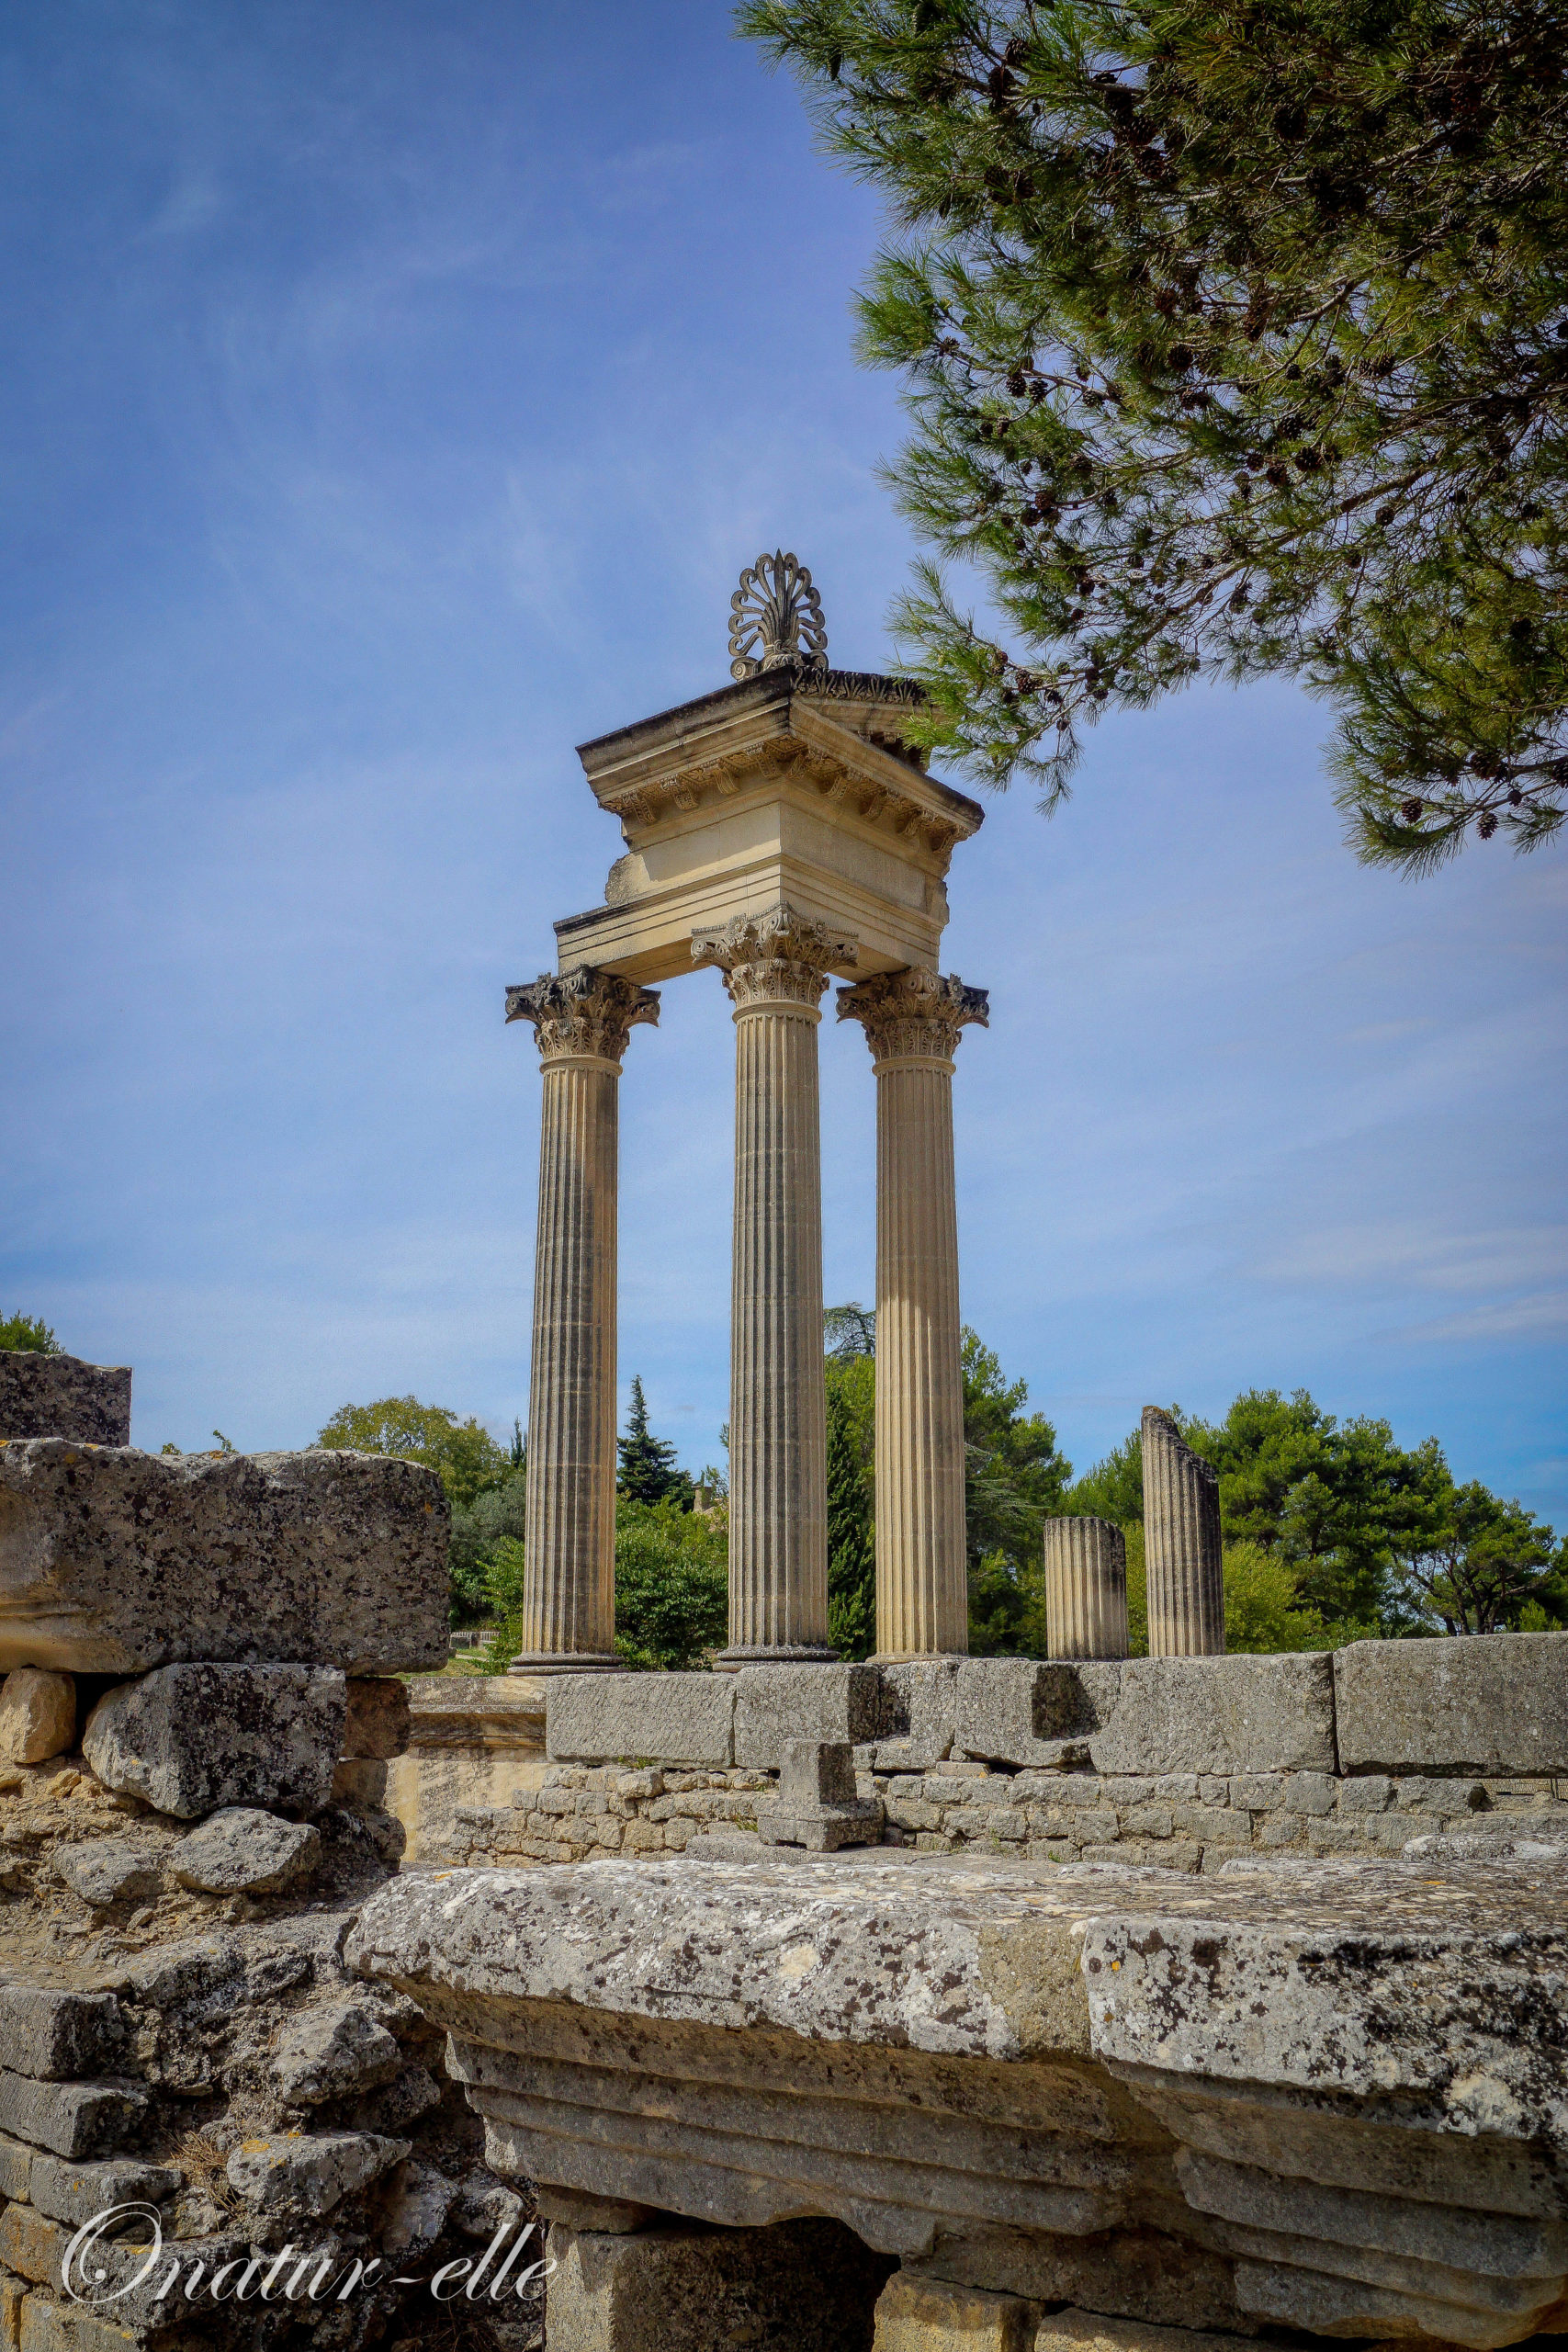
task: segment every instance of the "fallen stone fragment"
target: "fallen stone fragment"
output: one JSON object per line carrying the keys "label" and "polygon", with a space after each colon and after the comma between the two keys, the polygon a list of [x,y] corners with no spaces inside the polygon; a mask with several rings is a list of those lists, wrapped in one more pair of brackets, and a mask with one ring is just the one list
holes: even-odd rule
{"label": "fallen stone fragment", "polygon": [[157,1850],[131,1839],[109,1838],[57,1848],[52,1859],[55,1871],[83,1901],[104,1907],[120,1900],[142,1899],[159,1891],[162,1858]]}
{"label": "fallen stone fragment", "polygon": [[410,2154],[409,2141],[346,2132],[308,2136],[299,2133],[274,2134],[243,2142],[228,2158],[225,2174],[236,2193],[254,2202],[265,2214],[289,2213],[316,2217],[332,2210],[344,2196],[367,2184]]}
{"label": "fallen stone fragment", "polygon": [[447,1654],[447,1506],[436,1476],[411,1461],[318,1449],[294,1453],[161,1457],[125,1446],[91,1449],[53,1437],[0,1442],[0,1668],[26,1665],[130,1675],[176,1661],[330,1664],[358,1676],[385,1676],[442,1665]]}
{"label": "fallen stone fragment", "polygon": [[[167,2204],[181,2189],[184,2175],[176,2168],[122,2158],[71,2165],[53,2155],[40,2154],[34,2159],[31,2175],[31,2203],[42,2213],[74,2229],[112,2209],[135,2205],[142,2209]],[[107,2234],[118,2235],[135,2226],[135,2217],[126,2214]]]}
{"label": "fallen stone fragment", "polygon": [[66,2080],[109,2070],[123,2042],[125,2029],[118,1999],[108,1992],[85,1993],[15,1984],[0,1985],[0,2068],[43,2080]]}
{"label": "fallen stone fragment", "polygon": [[[499,2230],[514,2228],[522,2220],[524,2206],[519,2195],[486,2170],[477,2169],[467,2176],[460,2186],[452,2217],[457,2227],[467,2236],[488,2242]],[[593,2226],[604,2226],[597,2221]]]}
{"label": "fallen stone fragment", "polygon": [[281,2098],[292,2105],[312,2105],[391,2082],[402,2064],[400,2045],[363,2002],[350,1999],[306,2011],[281,2038],[272,2064]]}
{"label": "fallen stone fragment", "polygon": [[267,1812],[242,1806],[228,1806],[217,1811],[169,1851],[166,1864],[178,1884],[197,1891],[218,1894],[274,1892],[308,1875],[321,1860],[321,1838],[310,1824],[285,1821]]}
{"label": "fallen stone fragment", "polygon": [[392,2262],[421,2258],[438,2240],[457,2191],[456,2184],[435,2167],[410,2158],[390,2176],[387,2191],[381,2243],[384,2255]]}
{"label": "fallen stone fragment", "polygon": [[191,1664],[166,1667],[108,1691],[94,1709],[84,1735],[83,1755],[104,1785],[141,1795],[163,1812],[185,1818],[204,1816],[221,1807],[285,1805],[309,1814],[329,1802],[345,1713],[345,1678],[334,1668],[288,1665],[245,1666]]}
{"label": "fallen stone fragment", "polygon": [[389,1759],[404,1754],[410,1745],[411,1710],[408,1684],[394,1677],[376,1678],[353,1677],[348,1682],[347,1709],[343,1751],[344,1758]]}
{"label": "fallen stone fragment", "polygon": [[63,1353],[46,1355],[29,1351],[0,1351],[0,1440],[55,1438],[94,1447],[124,1448],[130,1445],[131,1367],[96,1365]]}
{"label": "fallen stone fragment", "polygon": [[73,2162],[112,2154],[148,2103],[146,2094],[132,2083],[107,2081],[44,2082],[8,2072],[0,2073],[0,2131]]}
{"label": "fallen stone fragment", "polygon": [[7,1674],[0,1692],[0,1759],[23,1764],[37,1763],[70,1750],[74,1744],[76,1701],[74,1679],[70,1674],[21,1666]]}
{"label": "fallen stone fragment", "polygon": [[393,2080],[373,2090],[359,2101],[347,2119],[355,2130],[395,2133],[404,2130],[440,2103],[443,2090],[426,2067],[417,2063],[403,2064]]}

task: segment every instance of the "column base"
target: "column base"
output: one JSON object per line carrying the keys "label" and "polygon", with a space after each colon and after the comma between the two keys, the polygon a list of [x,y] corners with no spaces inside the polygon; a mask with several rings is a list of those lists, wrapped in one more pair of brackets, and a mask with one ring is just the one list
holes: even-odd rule
{"label": "column base", "polygon": [[515,1657],[507,1668],[508,1675],[531,1676],[557,1673],[616,1673],[628,1671],[624,1660],[616,1654],[525,1653]]}
{"label": "column base", "polygon": [[746,1667],[761,1665],[839,1663],[839,1653],[830,1646],[748,1645],[729,1647],[715,1656],[712,1669],[717,1672],[733,1672]]}
{"label": "column base", "polygon": [[923,1663],[958,1663],[965,1661],[971,1654],[966,1651],[948,1650],[944,1651],[887,1652],[877,1651],[865,1662],[875,1667]]}

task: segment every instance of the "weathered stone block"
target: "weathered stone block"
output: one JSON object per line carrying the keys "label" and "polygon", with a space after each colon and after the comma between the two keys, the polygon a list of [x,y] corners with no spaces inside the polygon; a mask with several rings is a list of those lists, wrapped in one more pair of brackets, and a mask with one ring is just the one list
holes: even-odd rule
{"label": "weathered stone block", "polygon": [[331,2211],[346,2195],[368,2183],[410,2154],[410,2142],[370,2134],[338,2132],[311,2136],[276,2133],[244,2142],[229,2156],[225,2169],[231,2187],[267,2214],[320,2216]]}
{"label": "weathered stone block", "polygon": [[1010,2296],[899,2272],[889,2280],[876,2304],[874,2352],[1032,2352],[1039,2307]]}
{"label": "weathered stone block", "polygon": [[130,1443],[132,1368],[126,1366],[99,1366],[66,1354],[44,1355],[26,1351],[0,1351],[0,1442],[15,1439],[60,1438],[96,1447],[126,1448]]}
{"label": "weathered stone block", "polygon": [[29,2196],[31,2174],[36,2158],[35,2151],[21,2142],[0,2136],[0,2199],[27,2201]]}
{"label": "weathered stone block", "polygon": [[879,1669],[868,1665],[750,1666],[731,1678],[736,1683],[733,1762],[741,1767],[777,1769],[786,1741],[848,1742],[852,1747],[876,1738],[883,1717],[884,1697]]}
{"label": "weathered stone block", "polygon": [[166,1458],[127,1448],[94,1450],[52,1438],[0,1444],[0,1664],[131,1674],[175,1661],[329,1663],[363,1676],[438,1666],[447,1656],[447,1507],[435,1475],[412,1462],[336,1452]]}
{"label": "weathered stone block", "polygon": [[164,1813],[193,1819],[225,1806],[288,1806],[310,1814],[329,1803],[341,1746],[345,1708],[344,1677],[335,1668],[288,1665],[232,1666],[185,1664],[166,1667],[107,1691],[94,1710],[84,1735],[83,1754],[105,1786],[139,1794]]}
{"label": "weathered stone block", "polygon": [[117,2206],[135,2202],[163,2205],[175,2198],[183,2184],[183,2174],[175,2168],[122,2158],[73,2165],[41,2153],[33,2159],[30,2184],[31,2201],[39,2212],[73,2229]]}
{"label": "weathered stone block", "polygon": [[950,1755],[954,1735],[958,1660],[942,1658],[894,1661],[880,1667],[884,1695],[883,1732],[875,1748],[878,1770],[919,1770],[941,1761]]}
{"label": "weathered stone block", "polygon": [[1377,1770],[1394,1773],[1562,1773],[1568,1770],[1568,1633],[1356,1643],[1334,1654],[1339,1756],[1346,1771]]}
{"label": "weathered stone block", "polygon": [[1334,1665],[1326,1652],[1268,1656],[1168,1657],[1128,1660],[1121,1670],[1120,1697],[1109,1726],[1091,1740],[1090,1752],[1098,1771],[1162,1773],[1187,1770],[1213,1775],[1336,1770]]}
{"label": "weathered stone block", "polygon": [[389,1759],[404,1754],[411,1744],[412,1714],[408,1684],[395,1677],[370,1678],[350,1677],[347,1689],[347,1704],[343,1755],[351,1758]]}
{"label": "weathered stone block", "polygon": [[166,1858],[167,1868],[179,1885],[209,1894],[269,1893],[305,1877],[320,1862],[321,1837],[310,1824],[288,1822],[265,1811],[243,1807],[221,1808],[171,1849]]}
{"label": "weathered stone block", "polygon": [[74,1743],[76,1695],[73,1677],[67,1673],[18,1666],[6,1675],[0,1690],[0,1759],[30,1765],[70,1750]]}
{"label": "weathered stone block", "polygon": [[1154,2324],[1144,2321],[1110,2317],[1076,2309],[1049,2314],[1040,2323],[1035,2352],[1241,2352],[1250,2342],[1248,2336]]}
{"label": "weathered stone block", "polygon": [[292,2105],[311,2105],[390,2083],[401,2065],[400,2045],[363,2001],[346,1999],[304,2012],[282,2035],[274,2056],[273,2070],[281,2096]]}
{"label": "weathered stone block", "polygon": [[105,2071],[112,2064],[123,2041],[125,2030],[118,2000],[111,1993],[66,1991],[14,1984],[0,1985],[0,2068],[43,2080],[64,2080]]}
{"label": "weathered stone block", "polygon": [[73,2161],[111,2154],[147,2104],[146,2094],[130,2083],[96,2081],[46,2082],[8,2072],[0,2072],[0,2131]]}
{"label": "weathered stone block", "polygon": [[841,2352],[849,2343],[870,2341],[873,2308],[889,2267],[835,2222],[805,2220],[762,2228],[705,2231],[667,2225],[627,2235],[578,2233],[555,2223],[547,2242],[554,2267],[547,2288],[547,2337],[551,2352],[709,2352],[717,2346],[744,2345],[749,2352]]}
{"label": "weathered stone block", "polygon": [[57,1848],[52,1859],[56,1873],[82,1901],[103,1907],[123,1900],[141,1900],[158,1892],[161,1879],[162,1850],[140,1839],[106,1838]]}
{"label": "weathered stone block", "polygon": [[736,1677],[717,1673],[649,1673],[564,1675],[550,1678],[547,1697],[547,1750],[551,1758],[728,1765],[732,1759]]}
{"label": "weathered stone block", "polygon": [[1049,1768],[1074,1759],[1064,1753],[1064,1743],[1084,1742],[1111,1719],[1123,1668],[1121,1662],[1086,1661],[1040,1663],[1029,1659],[972,1659],[962,1661],[957,1677],[954,1747],[962,1754],[991,1761]]}

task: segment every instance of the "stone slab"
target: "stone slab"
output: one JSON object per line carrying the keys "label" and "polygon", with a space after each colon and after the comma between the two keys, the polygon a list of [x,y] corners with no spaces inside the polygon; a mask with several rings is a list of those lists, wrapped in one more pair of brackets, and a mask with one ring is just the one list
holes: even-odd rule
{"label": "stone slab", "polygon": [[953,1749],[975,1759],[1059,1770],[1066,1760],[1063,1743],[1080,1743],[1103,1729],[1116,1708],[1123,1665],[1119,1661],[1042,1662],[1032,1660],[973,1658],[961,1662],[956,1679]]}
{"label": "stone slab", "polygon": [[437,1477],[421,1465],[395,1459],[317,1449],[292,1453],[165,1458],[127,1447],[95,1449],[53,1438],[0,1443],[0,1668],[26,1665],[98,1673],[134,1673],[175,1661],[329,1663],[355,1675],[386,1675],[440,1665],[447,1653],[449,1511]]}
{"label": "stone slab", "polygon": [[870,2340],[872,2311],[888,2267],[833,2221],[807,2220],[758,2229],[704,2231],[668,2224],[630,2234],[574,2232],[558,2222],[549,2231],[546,2333],[549,2352],[715,2352],[717,2346],[745,2346],[747,2352],[841,2352]]}
{"label": "stone slab", "polygon": [[594,1674],[551,1676],[547,1695],[547,1752],[553,1760],[728,1766],[732,1762],[737,1680],[746,1679],[719,1674],[648,1672],[624,1675]]}
{"label": "stone slab", "polygon": [[1159,1775],[1179,1771],[1221,1774],[1310,1770],[1335,1771],[1337,1765],[1334,1663],[1328,1653],[1289,1653],[1269,1656],[1175,1657],[1131,1659],[1122,1664],[1119,1700],[1108,1724],[1090,1741],[1090,1756],[1098,1772],[1122,1775]]}
{"label": "stone slab", "polygon": [[230,1806],[215,1812],[167,1852],[166,1865],[177,1885],[214,1894],[273,1893],[308,1875],[321,1860],[321,1838],[310,1824],[287,1821],[258,1808]]}
{"label": "stone slab", "polygon": [[954,1735],[957,1680],[960,1660],[950,1657],[877,1662],[884,1687],[883,1725],[874,1759],[878,1770],[910,1770],[926,1769],[950,1758]]}
{"label": "stone slab", "polygon": [[45,1355],[32,1351],[0,1350],[0,1440],[57,1437],[87,1445],[118,1448],[130,1446],[132,1372],[129,1366],[101,1366],[64,1354]]}
{"label": "stone slab", "polygon": [[1033,2352],[1038,2307],[1019,2299],[984,2290],[897,2273],[888,2282],[875,2306],[874,2352]]}
{"label": "stone slab", "polygon": [[165,1814],[194,1820],[225,1807],[284,1807],[308,1813],[321,1810],[332,1795],[346,1708],[344,1677],[334,1668],[288,1665],[230,1666],[185,1664],[166,1667],[107,1691],[92,1712],[83,1737],[83,1754],[97,1778],[109,1789],[137,1794]]}
{"label": "stone slab", "polygon": [[1347,1772],[1529,1774],[1568,1773],[1568,1634],[1546,1633],[1352,1644],[1333,1657],[1340,1763]]}
{"label": "stone slab", "polygon": [[410,1704],[409,1747],[412,1750],[441,1748],[513,1748],[542,1755],[545,1747],[547,1686],[552,1678],[506,1675],[458,1675],[444,1673],[416,1676],[406,1687]]}
{"label": "stone slab", "polygon": [[870,1665],[806,1664],[749,1667],[726,1679],[736,1683],[733,1762],[739,1768],[779,1769],[787,1742],[796,1740],[859,1745],[877,1739],[884,1721],[885,1696],[879,1669]]}
{"label": "stone slab", "polygon": [[46,2082],[0,2070],[0,2132],[72,2161],[111,2154],[147,2105],[146,2094],[132,2083],[113,2081]]}
{"label": "stone slab", "polygon": [[107,2071],[120,2048],[125,2030],[118,2000],[111,1993],[66,1990],[19,1984],[0,1984],[0,2068],[42,2080],[64,2080]]}
{"label": "stone slab", "polygon": [[6,1675],[0,1692],[0,1759],[30,1765],[69,1751],[74,1744],[76,1701],[74,1678],[65,1673],[19,1666]]}

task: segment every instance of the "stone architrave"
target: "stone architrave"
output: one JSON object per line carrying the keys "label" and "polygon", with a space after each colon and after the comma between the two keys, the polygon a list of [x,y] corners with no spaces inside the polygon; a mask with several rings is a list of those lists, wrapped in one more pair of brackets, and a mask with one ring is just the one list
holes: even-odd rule
{"label": "stone architrave", "polygon": [[914,967],[875,977],[838,990],[839,1019],[858,1019],[865,1028],[877,1083],[876,1453],[876,1611],[878,1656],[889,1659],[967,1652],[964,1433],[952,1083],[960,1030],[987,1022],[987,991]]}
{"label": "stone architrave", "polygon": [[1147,1572],[1148,1641],[1150,1657],[1218,1655],[1224,1651],[1222,1545],[1217,1473],[1186,1443],[1170,1414],[1151,1406],[1142,1413],[1142,1448]]}
{"label": "stone architrave", "polygon": [[731,1340],[729,1599],[728,1646],[716,1664],[826,1661],[836,1656],[828,1642],[826,1452],[818,1044],[820,1001],[830,969],[854,966],[856,944],[781,903],[693,936],[693,961],[720,967],[735,1011],[737,1069]]}
{"label": "stone architrave", "polygon": [[529,1419],[523,1645],[512,1672],[615,1670],[614,1607],[618,1141],[618,1080],[631,1025],[658,1021],[658,993],[615,975],[584,967],[507,990],[506,1019],[532,1022],[542,1061],[543,1100]]}
{"label": "stone architrave", "polygon": [[1125,1540],[1121,1528],[1096,1517],[1049,1518],[1044,1524],[1044,1574],[1049,1656],[1053,1658],[1122,1659],[1129,1655]]}

